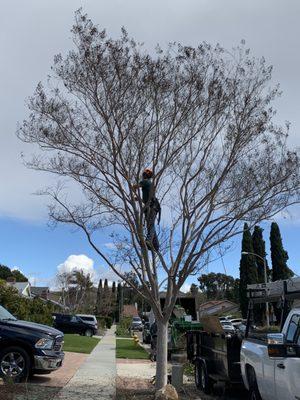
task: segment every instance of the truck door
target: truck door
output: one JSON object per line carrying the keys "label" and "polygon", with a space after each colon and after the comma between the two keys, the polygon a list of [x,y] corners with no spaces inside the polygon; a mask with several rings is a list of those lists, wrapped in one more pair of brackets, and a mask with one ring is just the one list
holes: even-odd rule
{"label": "truck door", "polygon": [[[291,345],[291,347],[287,347],[287,352],[289,356],[285,358],[277,358],[275,361],[275,377],[276,399],[281,400],[295,400],[300,399],[300,358],[296,356],[295,350],[292,345],[300,345],[300,314],[294,314],[291,318],[288,327],[287,331],[286,338],[287,345]],[[295,357],[292,356],[295,354]]]}

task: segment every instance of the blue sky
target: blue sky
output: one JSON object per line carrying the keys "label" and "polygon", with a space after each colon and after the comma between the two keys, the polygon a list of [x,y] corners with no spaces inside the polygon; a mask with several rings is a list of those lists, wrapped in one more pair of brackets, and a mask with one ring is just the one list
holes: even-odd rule
{"label": "blue sky", "polygon": [[[280,82],[283,93],[282,98],[277,102],[278,118],[281,122],[287,120],[291,122],[290,145],[300,146],[300,130],[299,102],[300,82],[299,78],[300,62],[299,45],[300,27],[299,22],[300,4],[299,0],[271,0],[244,2],[237,0],[166,0],[162,1],[131,0],[127,1],[83,0],[11,0],[1,3],[0,48],[2,59],[0,66],[0,228],[0,262],[11,267],[19,267],[25,274],[35,278],[36,284],[51,284],[58,267],[71,256],[83,254],[94,261],[93,267],[103,276],[112,277],[87,243],[83,235],[63,225],[52,231],[47,225],[46,199],[31,195],[37,190],[53,182],[53,178],[27,170],[22,164],[20,153],[31,154],[34,149],[18,141],[15,135],[17,122],[26,117],[25,101],[33,92],[38,80],[46,81],[55,53],[68,51],[72,46],[70,30],[75,10],[82,6],[94,22],[107,29],[112,36],[118,35],[123,24],[135,39],[145,43],[145,48],[151,51],[158,42],[162,45],[174,40],[189,45],[195,45],[204,40],[214,44],[218,42],[230,49],[244,39],[255,55],[264,56],[274,67],[274,83]],[[298,241],[300,221],[299,206],[293,209],[293,216],[279,221],[285,247],[290,257],[289,265],[300,275]],[[222,259],[208,266],[209,271],[224,271],[223,262],[227,273],[238,276],[241,237],[237,237],[232,250]],[[265,226],[265,236],[268,251],[269,222]],[[109,242],[109,237],[99,236],[98,240],[103,244]],[[92,268],[89,262],[87,268]]]}
{"label": "blue sky", "polygon": [[[63,263],[71,255],[78,255],[83,254],[94,261],[94,269],[100,277],[105,278],[106,277],[111,280],[113,275],[110,271],[101,261],[93,249],[90,248],[85,238],[81,232],[70,229],[70,227],[61,225],[54,229],[48,227],[46,222],[30,222],[14,218],[1,218],[0,243],[0,262],[11,267],[18,267],[38,285],[54,285],[53,278],[57,271],[57,266]],[[284,246],[290,256],[289,265],[295,273],[300,274],[299,260],[299,226],[291,221],[283,221],[280,225]],[[212,271],[217,272],[226,272],[231,275],[237,277],[239,272],[240,249],[241,245],[241,234],[235,238],[232,248],[223,258],[211,263],[204,272]],[[269,254],[269,233],[270,223],[265,223],[261,225],[265,230],[264,235],[267,251]],[[99,234],[99,241],[105,250],[105,244],[109,242],[109,237],[104,237]],[[188,280],[188,284],[198,281],[195,276]],[[270,265],[270,257],[268,257]]]}

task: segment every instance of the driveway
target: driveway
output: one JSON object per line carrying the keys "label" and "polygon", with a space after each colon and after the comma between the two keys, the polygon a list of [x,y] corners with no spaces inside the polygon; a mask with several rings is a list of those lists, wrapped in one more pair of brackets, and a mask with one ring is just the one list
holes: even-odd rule
{"label": "driveway", "polygon": [[34,377],[30,378],[28,382],[24,384],[13,385],[3,385],[2,381],[0,381],[0,400],[52,400],[55,396],[70,380],[75,374],[79,367],[81,366],[88,356],[87,354],[74,353],[66,352],[63,366],[56,371],[48,375],[35,375]]}

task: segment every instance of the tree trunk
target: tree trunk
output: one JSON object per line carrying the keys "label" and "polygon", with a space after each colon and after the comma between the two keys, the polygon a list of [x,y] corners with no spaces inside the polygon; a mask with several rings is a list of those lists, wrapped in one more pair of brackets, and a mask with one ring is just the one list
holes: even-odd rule
{"label": "tree trunk", "polygon": [[168,322],[157,321],[157,338],[156,361],[156,390],[160,389],[167,384],[167,366],[168,344]]}

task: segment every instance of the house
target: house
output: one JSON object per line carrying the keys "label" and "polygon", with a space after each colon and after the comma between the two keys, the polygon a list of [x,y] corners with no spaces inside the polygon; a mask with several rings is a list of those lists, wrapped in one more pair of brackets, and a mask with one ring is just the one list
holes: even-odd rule
{"label": "house", "polygon": [[8,281],[7,284],[13,287],[18,290],[19,295],[30,298],[32,296],[31,293],[31,287],[29,282],[22,282]]}
{"label": "house", "polygon": [[138,316],[138,312],[136,306],[134,305],[125,305],[123,306],[122,315],[124,317],[134,317]]}
{"label": "house", "polygon": [[198,310],[199,315],[199,319],[200,318],[204,316],[214,315],[218,315],[226,313],[233,313],[239,310],[239,306],[235,303],[225,299],[221,300],[214,300],[208,301],[200,305],[199,312]]}
{"label": "house", "polygon": [[49,287],[41,287],[31,286],[31,294],[35,297],[41,298],[45,300],[49,300],[49,294],[50,292]]}

